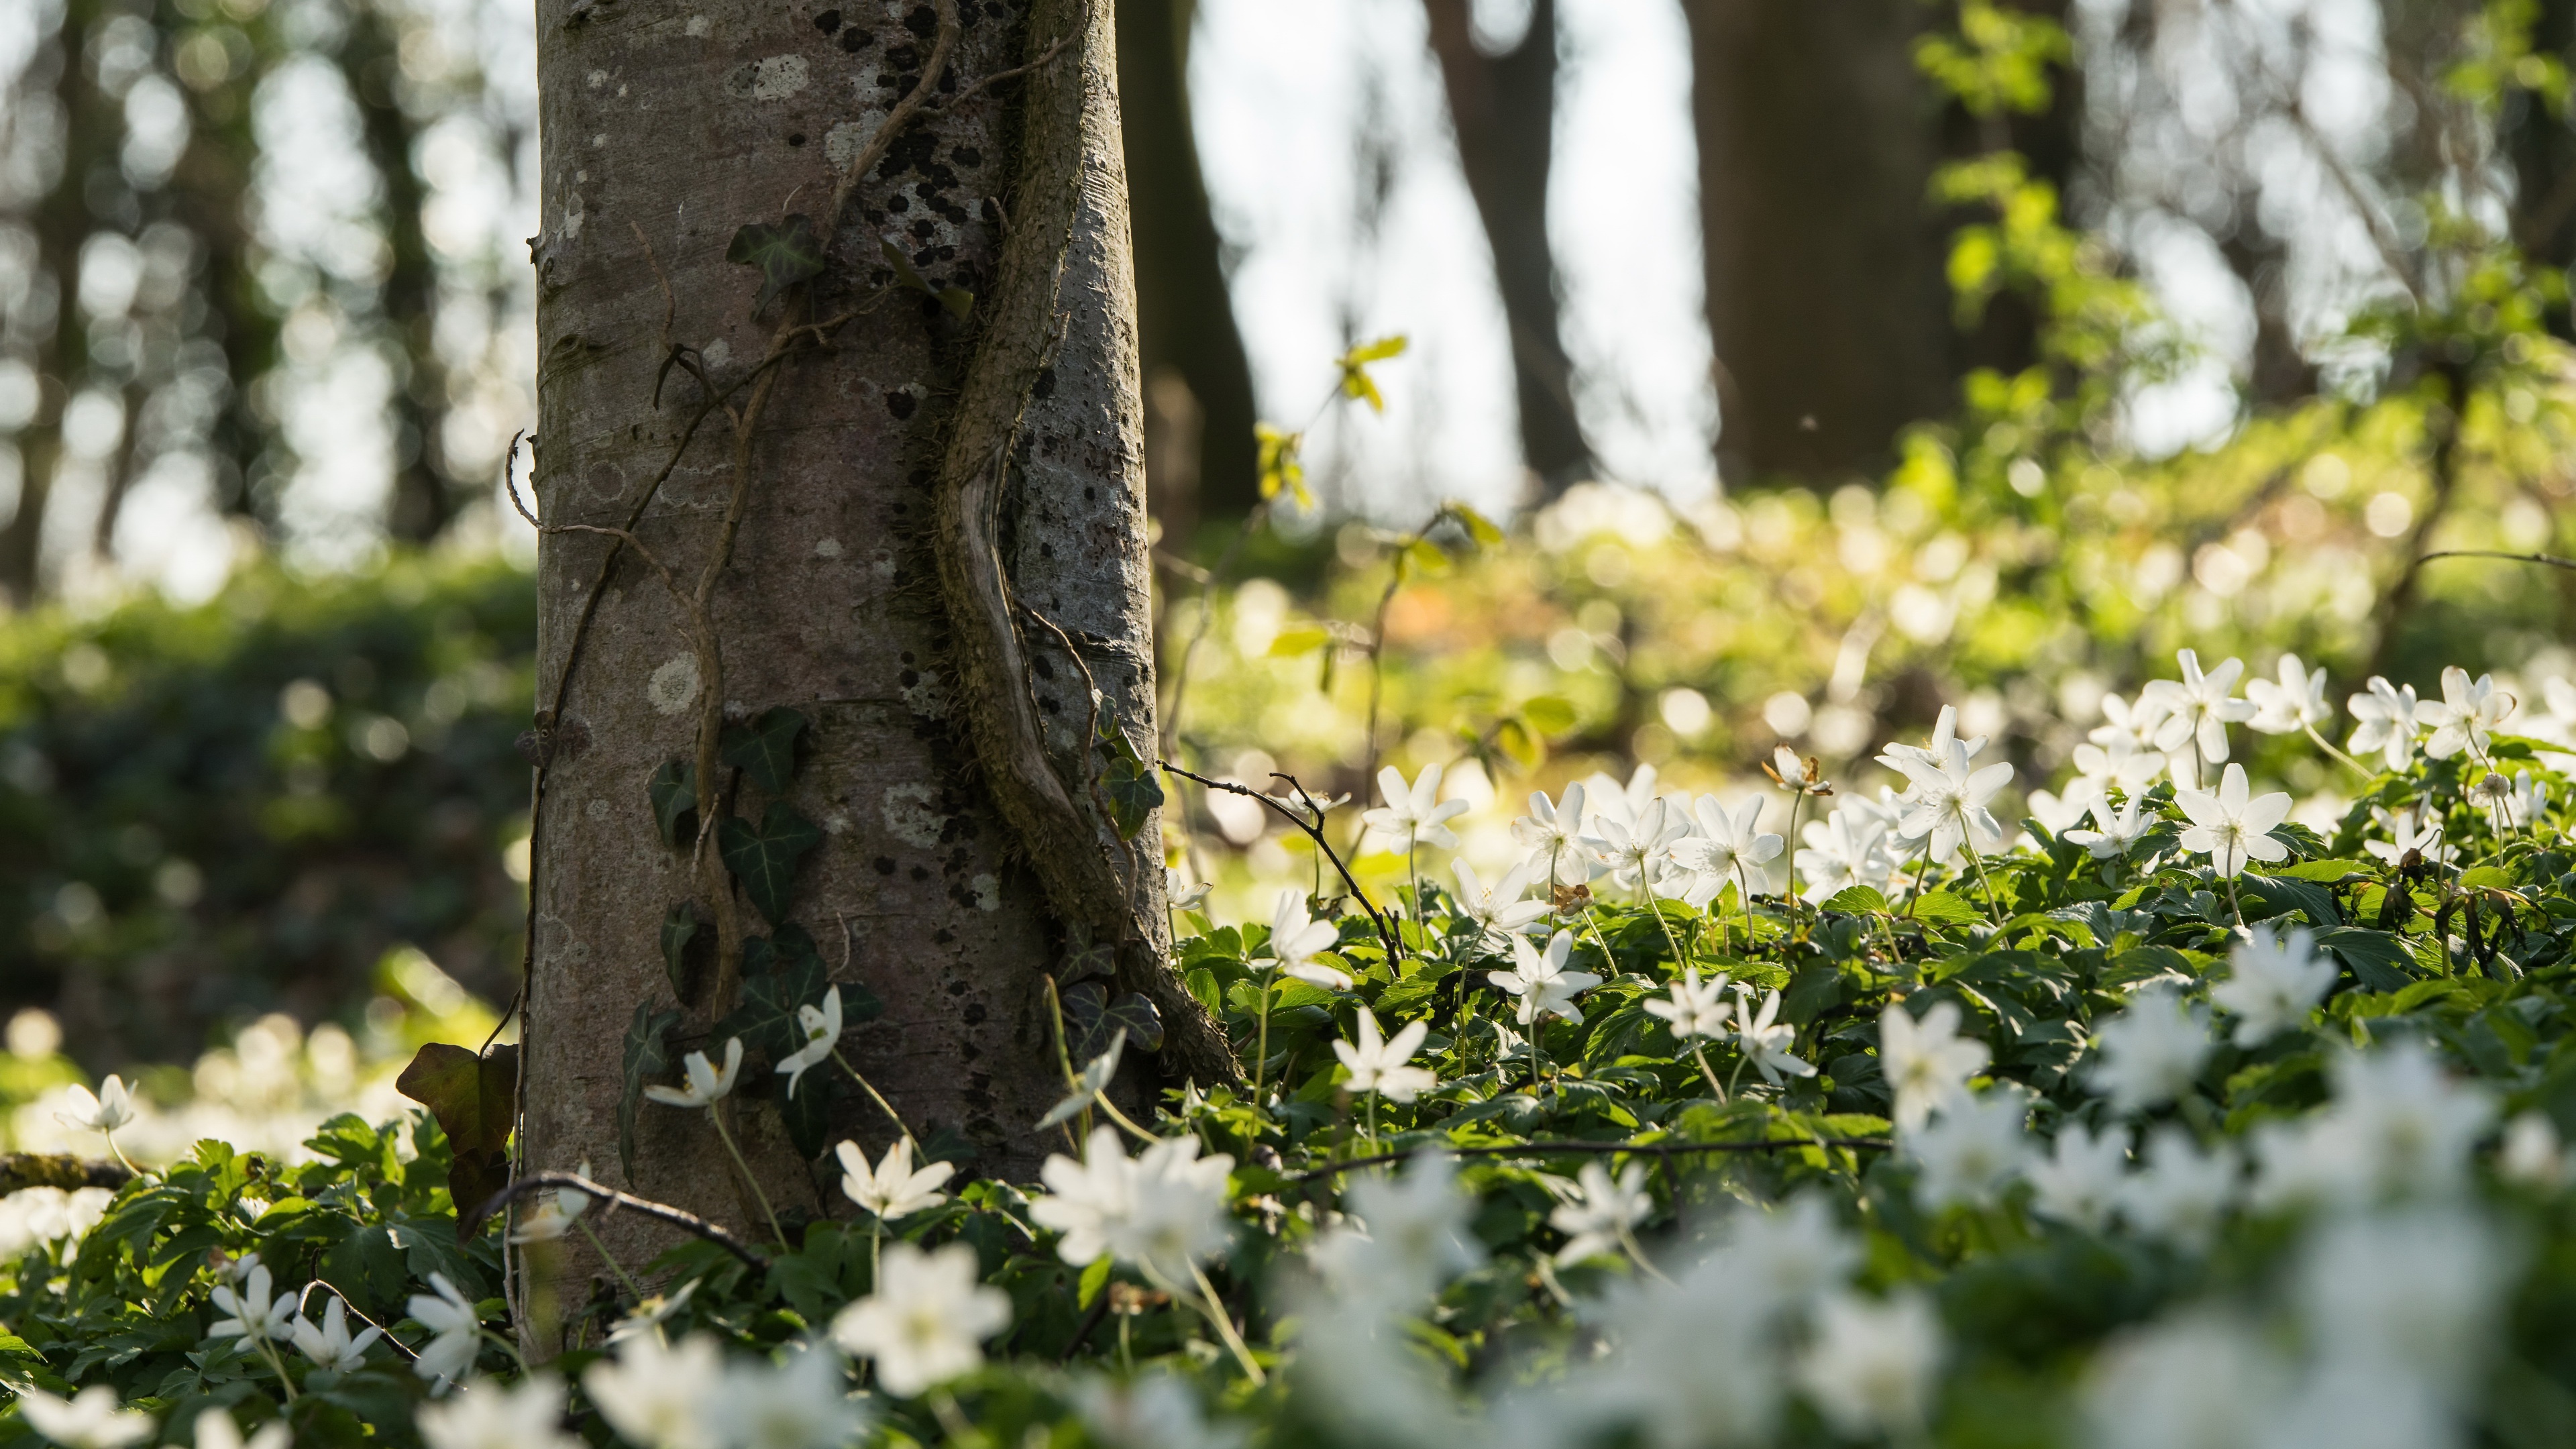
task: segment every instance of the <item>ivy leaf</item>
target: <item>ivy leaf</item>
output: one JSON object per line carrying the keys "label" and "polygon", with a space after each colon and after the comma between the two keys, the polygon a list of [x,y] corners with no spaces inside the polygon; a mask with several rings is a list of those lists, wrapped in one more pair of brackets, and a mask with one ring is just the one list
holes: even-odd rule
{"label": "ivy leaf", "polygon": [[666,762],[656,770],[647,786],[658,831],[667,848],[679,848],[683,833],[694,835],[697,802],[693,766],[681,761]]}
{"label": "ivy leaf", "polygon": [[780,1092],[777,1102],[783,1124],[791,1140],[803,1156],[810,1160],[821,1156],[829,1144],[831,1102],[838,1079],[826,1071],[819,1069],[807,1072],[799,1091],[792,1097]]}
{"label": "ivy leaf", "polygon": [[429,1108],[449,1140],[451,1151],[449,1183],[459,1241],[468,1240],[482,1222],[476,1211],[510,1181],[507,1147],[514,1122],[519,1050],[514,1044],[497,1047],[487,1056],[453,1044],[426,1043],[395,1081],[399,1092]]}
{"label": "ivy leaf", "polygon": [[1103,769],[1101,782],[1120,840],[1132,840],[1145,825],[1151,813],[1165,802],[1165,796],[1151,769],[1132,756],[1113,759]]}
{"label": "ivy leaf", "polygon": [[668,1030],[682,1019],[678,1010],[653,1011],[650,1002],[638,1004],[624,1041],[622,1090],[618,1111],[620,1164],[630,1186],[634,1181],[635,1130],[646,1081],[668,1075],[673,1060],[665,1041]]}
{"label": "ivy leaf", "polygon": [[[773,1063],[801,1048],[806,1040],[797,1018],[800,1006],[818,1005],[832,984],[820,957],[809,950],[775,949],[766,953],[768,969],[750,970],[752,954],[746,941],[746,964],[740,1004],[712,1028],[712,1040],[719,1041],[739,1035],[749,1049],[767,1054]],[[849,993],[844,989],[845,1024]]]}
{"label": "ivy leaf", "polygon": [[785,919],[794,875],[803,857],[823,842],[823,831],[785,801],[773,801],[757,827],[738,817],[729,817],[720,824],[718,843],[721,858],[763,918],[774,926]]}
{"label": "ivy leaf", "polygon": [[820,949],[806,928],[792,922],[777,926],[770,936],[747,936],[743,942],[743,968],[746,975],[758,975],[786,969],[800,969],[806,960],[821,966]]}
{"label": "ivy leaf", "polygon": [[1159,1050],[1165,1033],[1157,1008],[1140,993],[1128,992],[1112,998],[1103,982],[1088,979],[1065,990],[1062,997],[1070,1057],[1077,1063],[1088,1062],[1108,1050],[1112,1040],[1122,1029],[1134,1046],[1147,1051]]}
{"label": "ivy leaf", "polygon": [[818,275],[825,269],[822,251],[809,217],[800,214],[788,216],[778,225],[755,223],[740,227],[732,239],[725,258],[730,262],[757,267],[763,282],[754,304],[754,312],[765,311],[784,290]]}
{"label": "ivy leaf", "polygon": [[667,974],[677,1000],[685,1001],[688,997],[687,981],[689,961],[688,948],[700,930],[702,924],[692,903],[684,901],[673,904],[667,913],[660,932],[660,947]]}
{"label": "ivy leaf", "polygon": [[795,709],[780,707],[764,711],[747,725],[727,725],[720,738],[719,753],[724,764],[740,769],[749,780],[771,795],[784,794],[795,773],[798,742],[809,722]]}

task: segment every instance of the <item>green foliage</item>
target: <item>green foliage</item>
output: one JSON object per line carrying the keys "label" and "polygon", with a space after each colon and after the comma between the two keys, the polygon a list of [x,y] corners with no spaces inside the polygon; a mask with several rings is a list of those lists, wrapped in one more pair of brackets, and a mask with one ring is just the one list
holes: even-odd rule
{"label": "green foliage", "polygon": [[765,312],[785,290],[821,274],[825,265],[820,242],[810,217],[795,213],[777,224],[753,223],[740,226],[727,247],[726,261],[753,267],[761,274],[761,285],[753,306],[754,313]]}
{"label": "green foliage", "polygon": [[507,1146],[516,1122],[520,1050],[514,1045],[499,1045],[482,1054],[456,1045],[432,1043],[423,1046],[395,1083],[404,1095],[428,1107],[449,1140],[451,1156],[449,1185],[461,1239],[480,1225],[479,1209],[510,1180]]}
{"label": "green foliage", "polygon": [[721,858],[755,908],[774,926],[785,921],[795,873],[803,858],[824,841],[822,829],[786,801],[772,801],[757,824],[731,815],[719,825],[717,845]]}
{"label": "green foliage", "polygon": [[503,848],[525,832],[528,769],[511,744],[528,723],[535,602],[524,573],[496,560],[400,558],[363,574],[311,579],[264,567],[237,576],[217,600],[190,607],[144,596],[99,614],[28,613],[0,622],[0,879],[0,1005],[44,1004],[62,1020],[73,1052],[102,1071],[132,1060],[192,1058],[213,1026],[293,1004],[312,1014],[353,1013],[375,990],[376,965],[395,944],[418,943],[476,995],[505,1001],[513,992],[524,895],[503,869]]}

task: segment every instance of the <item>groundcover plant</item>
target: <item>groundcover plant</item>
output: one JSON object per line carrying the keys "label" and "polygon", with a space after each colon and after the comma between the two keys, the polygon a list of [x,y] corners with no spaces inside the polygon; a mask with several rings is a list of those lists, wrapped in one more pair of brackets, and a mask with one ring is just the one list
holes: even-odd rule
{"label": "groundcover plant", "polygon": [[[1846,789],[1784,750],[1762,798],[1662,797],[1649,772],[1532,798],[1515,826],[1531,855],[1493,884],[1429,860],[1456,814],[1431,782],[1387,770],[1365,828],[1413,867],[1388,899],[1284,891],[1270,922],[1220,924],[1184,908],[1181,968],[1245,1053],[1246,1091],[1169,1090],[1145,1112],[1112,1100],[1125,1031],[1066,1018],[1062,1149],[1032,1185],[966,1178],[911,1139],[840,1149],[842,1215],[704,1224],[577,1174],[460,1233],[437,1123],[331,1119],[293,1160],[206,1143],[115,1188],[31,1186],[6,1197],[0,1435],[94,1449],[148,1442],[807,1448],[854,1444],[1349,1445],[2087,1444],[2108,1446],[2552,1444],[2576,1434],[2576,1228],[2560,1126],[2576,1109],[2566,994],[2576,881],[2561,825],[2567,740],[2492,680],[2449,671],[2438,699],[2408,700],[2378,679],[2339,711],[2294,661],[2241,698],[2242,663],[2182,657],[2115,710],[2044,819],[2010,825],[1990,808],[2016,772],[1952,719],[1881,754],[1907,791]],[[2302,826],[2228,754],[2248,730],[2304,738],[2348,775],[2357,800],[2331,833]],[[651,1263],[582,1257],[599,1214],[663,1213],[673,1246]],[[740,1055],[718,1048],[655,1086],[652,1111],[700,1111],[734,1091]],[[121,1086],[73,1104],[65,1125],[109,1152],[130,1115]],[[844,1071],[830,998],[806,1004],[810,1049],[781,1071]],[[1299,794],[1264,806],[1332,826],[1330,807]]]}

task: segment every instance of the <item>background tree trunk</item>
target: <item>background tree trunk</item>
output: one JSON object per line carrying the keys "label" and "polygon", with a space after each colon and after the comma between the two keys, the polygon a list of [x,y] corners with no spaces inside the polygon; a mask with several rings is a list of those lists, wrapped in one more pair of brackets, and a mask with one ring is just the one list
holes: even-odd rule
{"label": "background tree trunk", "polygon": [[1830,4],[1781,4],[1766,0],[1685,0],[1692,45],[1709,323],[1719,372],[1721,474],[1733,482],[1782,475],[1829,483],[1884,463],[1897,428],[1946,408],[1953,342],[1943,282],[1941,230],[1925,199],[1937,152],[1937,99],[1915,68],[1911,50],[1930,13],[1910,0],[1843,0]]}
{"label": "background tree trunk", "polygon": [[1255,438],[1256,406],[1246,353],[1236,321],[1194,139],[1186,76],[1194,0],[1116,0],[1121,130],[1131,199],[1137,322],[1146,395],[1145,436],[1149,489],[1169,542],[1183,542],[1200,518],[1241,518],[1259,501]]}
{"label": "background tree trunk", "polygon": [[1468,0],[1425,0],[1430,45],[1439,63],[1463,169],[1494,259],[1496,279],[1510,334],[1520,435],[1525,464],[1538,479],[1540,496],[1551,497],[1590,474],[1594,463],[1580,426],[1571,389],[1573,371],[1562,347],[1557,279],[1548,232],[1547,210],[1558,58],[1555,0],[1534,0],[1523,35],[1511,49],[1488,55],[1473,40]]}
{"label": "background tree trunk", "polygon": [[[544,212],[538,240],[542,507],[549,524],[626,525],[688,590],[717,553],[731,507],[740,531],[711,597],[729,717],[791,706],[813,723],[785,803],[822,827],[783,914],[812,933],[835,977],[882,997],[885,1015],[842,1043],[925,1140],[972,1143],[975,1171],[1027,1174],[1044,1148],[1032,1126],[1060,1091],[1043,977],[1086,938],[1114,946],[1120,982],[1156,993],[1172,1035],[1166,1056],[1209,1053],[1212,1030],[1163,965],[1156,825],[1132,861],[1087,840],[1027,835],[1032,798],[1081,798],[1089,709],[1067,637],[1103,692],[1102,718],[1150,752],[1153,731],[1139,389],[1110,13],[1098,0],[972,3],[943,79],[938,12],[729,0],[662,14],[575,0],[540,0]],[[639,1005],[673,1006],[658,934],[675,902],[764,930],[750,903],[709,900],[687,852],[661,843],[647,783],[695,750],[701,669],[685,611],[631,548],[611,572],[586,632],[580,622],[610,540],[557,532],[540,553],[539,707],[569,670],[537,813],[522,1166],[616,1169],[622,1037]],[[754,318],[755,271],[724,261],[738,226],[828,209],[836,177],[926,73],[954,106],[904,129],[840,214],[821,278],[776,305],[804,318],[855,317],[778,365],[737,496],[733,442],[718,412],[653,491],[702,395],[693,367],[722,388],[746,381],[779,332],[776,311]],[[634,1189],[762,1232],[735,1193],[703,1113],[644,1106]],[[736,1092],[738,1134],[781,1211],[851,1211],[784,1137],[768,1064],[753,1061]],[[953,511],[962,458],[986,464],[989,550],[977,560],[947,559],[935,520]],[[990,565],[1017,633],[996,641],[954,608],[942,574]],[[674,1047],[704,1046],[732,985],[721,961],[689,978]],[[830,1134],[882,1152],[893,1129],[851,1092],[835,1108]],[[1045,723],[1036,761],[987,747],[1013,710]],[[1122,882],[1124,910],[1068,897],[1067,873]],[[1069,34],[1068,47],[1020,81],[965,94]],[[774,807],[747,782],[725,807],[750,823]],[[976,294],[963,321],[931,295],[951,286]],[[908,288],[886,250],[897,247],[930,290]],[[998,651],[1026,668],[998,681],[987,667]]]}

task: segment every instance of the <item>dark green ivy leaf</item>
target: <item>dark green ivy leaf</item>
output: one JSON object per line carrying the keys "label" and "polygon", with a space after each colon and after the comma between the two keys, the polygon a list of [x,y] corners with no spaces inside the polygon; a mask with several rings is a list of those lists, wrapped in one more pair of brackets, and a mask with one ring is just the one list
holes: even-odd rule
{"label": "dark green ivy leaf", "polygon": [[[753,954],[747,940],[741,1003],[713,1027],[712,1038],[717,1043],[738,1035],[749,1050],[766,1054],[773,1063],[801,1048],[806,1040],[797,1019],[800,1006],[819,1005],[831,985],[824,965],[812,950],[775,949],[764,953],[768,969],[751,970]],[[849,993],[844,989],[845,1025]],[[781,927],[780,936],[796,928]]]}
{"label": "dark green ivy leaf", "polygon": [[1165,796],[1151,769],[1134,758],[1118,758],[1110,761],[1102,770],[1101,785],[1113,818],[1112,822],[1121,840],[1132,840],[1147,822],[1151,812],[1165,802]]}
{"label": "dark green ivy leaf", "polygon": [[831,1100],[838,1081],[826,1065],[807,1070],[797,1093],[791,1097],[784,1093],[784,1078],[779,1079],[781,1089],[777,1099],[782,1121],[791,1140],[801,1154],[809,1160],[821,1156],[829,1144]]}
{"label": "dark green ivy leaf", "polygon": [[1105,984],[1095,980],[1080,982],[1065,990],[1062,997],[1070,1055],[1077,1068],[1105,1052],[1118,1032],[1124,1030],[1129,1042],[1140,1050],[1155,1051],[1162,1045],[1164,1032],[1158,1010],[1143,994],[1131,992],[1111,997]]}
{"label": "dark green ivy leaf", "polygon": [[824,268],[823,254],[809,217],[800,214],[788,216],[778,225],[756,223],[743,226],[733,236],[725,258],[730,262],[757,267],[763,282],[754,304],[754,312],[765,311],[783,290],[820,274]]}
{"label": "dark green ivy leaf", "polygon": [[673,1063],[665,1039],[670,1028],[678,1023],[682,1014],[676,1010],[653,1011],[650,1002],[638,1004],[624,1042],[622,1091],[618,1111],[620,1165],[630,1185],[634,1182],[635,1131],[645,1083],[669,1074]]}
{"label": "dark green ivy leaf", "polygon": [[727,725],[720,738],[719,753],[724,764],[740,769],[749,780],[771,795],[783,794],[794,777],[799,739],[808,722],[797,710],[781,707],[764,711],[747,725]]}
{"label": "dark green ivy leaf", "polygon": [[693,903],[684,901],[673,904],[667,913],[660,932],[660,946],[667,974],[677,1000],[686,1001],[689,995],[688,986],[689,948],[702,926]]}
{"label": "dark green ivy leaf", "polygon": [[675,759],[660,766],[649,781],[648,790],[658,831],[666,847],[679,848],[683,834],[694,835],[697,802],[693,766]]}
{"label": "dark green ivy leaf", "polygon": [[763,918],[774,926],[785,919],[795,872],[803,857],[823,842],[823,831],[785,801],[773,801],[757,827],[738,817],[727,817],[720,825],[718,842],[721,858]]}

